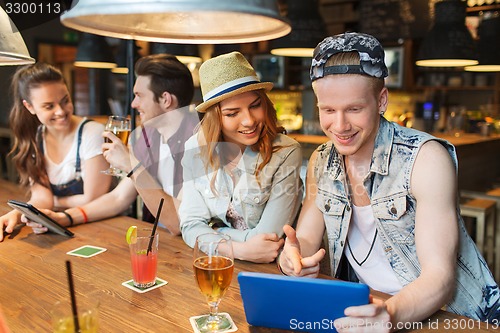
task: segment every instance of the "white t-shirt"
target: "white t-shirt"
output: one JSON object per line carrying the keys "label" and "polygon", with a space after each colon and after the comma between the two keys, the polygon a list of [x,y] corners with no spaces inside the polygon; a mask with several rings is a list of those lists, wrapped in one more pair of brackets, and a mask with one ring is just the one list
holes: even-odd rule
{"label": "white t-shirt", "polygon": [[[344,252],[356,274],[360,282],[367,284],[370,288],[393,295],[399,291],[403,287],[397,278],[384,252],[379,235],[377,235],[372,251],[365,262],[360,267],[355,261],[347,245],[344,248]],[[353,205],[353,213],[348,234],[348,240],[351,249],[357,261],[360,263],[365,259],[370,250],[374,237],[376,229],[375,219],[370,205],[361,207]]]}
{"label": "white t-shirt", "polygon": [[[68,153],[64,158],[62,162],[58,164],[55,163],[45,154],[45,162],[50,183],[56,185],[64,184],[74,179],[75,179],[76,158],[77,150],[78,131],[82,123],[81,122],[76,130],[73,143]],[[103,139],[102,134],[105,126],[95,121],[90,121],[85,124],[83,128],[80,149],[80,159],[82,174],[81,172],[82,179],[85,175],[85,161],[103,153],[102,152],[102,147]],[[43,147],[45,152],[47,151],[45,139],[43,137]]]}
{"label": "white t-shirt", "polygon": [[163,136],[162,141],[160,145],[159,154],[159,160],[157,177],[165,193],[173,197],[174,190],[174,186],[173,182],[174,176],[174,167],[175,163],[168,144],[163,142]]}

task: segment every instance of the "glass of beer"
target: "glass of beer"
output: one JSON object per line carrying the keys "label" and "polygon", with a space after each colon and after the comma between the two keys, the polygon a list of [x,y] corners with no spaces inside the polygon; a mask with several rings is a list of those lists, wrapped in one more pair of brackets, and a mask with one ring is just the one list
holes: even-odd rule
{"label": "glass of beer", "polygon": [[[99,330],[99,307],[100,303],[99,299],[80,297],[78,301],[78,324],[80,333],[97,333]],[[75,319],[72,313],[72,307],[69,299],[64,299],[57,302],[51,310],[53,330],[54,333],[75,333]]]}
{"label": "glass of beer", "polygon": [[196,319],[196,323],[200,332],[217,332],[231,328],[231,322],[224,316],[218,315],[218,307],[220,302],[231,283],[234,267],[234,261],[232,244],[230,236],[217,233],[203,234],[198,236],[196,242],[194,249],[193,266],[196,281],[201,292],[205,297],[210,309],[210,314]]}
{"label": "glass of beer", "polygon": [[[122,116],[118,116],[112,115],[108,119],[105,125],[105,131],[111,132],[116,136],[122,141],[124,145],[127,145],[128,139],[131,132],[131,127],[130,120],[126,117]],[[107,175],[116,176],[120,176],[122,171],[118,169],[111,166],[107,170],[101,171]],[[109,139],[105,138],[105,142],[111,142]]]}

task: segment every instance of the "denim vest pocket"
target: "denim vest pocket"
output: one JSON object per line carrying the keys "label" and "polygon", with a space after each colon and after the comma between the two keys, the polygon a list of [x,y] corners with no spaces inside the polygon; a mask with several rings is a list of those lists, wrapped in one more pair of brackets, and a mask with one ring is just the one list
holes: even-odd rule
{"label": "denim vest pocket", "polygon": [[330,193],[324,191],[320,189],[318,189],[315,202],[317,206],[322,213],[324,218],[325,225],[328,233],[328,237],[330,240],[339,238],[344,213],[347,207],[347,203],[339,198],[334,196]]}
{"label": "denim vest pocket", "polygon": [[316,204],[323,214],[327,216],[342,216],[344,211],[346,207],[346,203],[340,199],[318,188],[318,193],[316,197]]}
{"label": "denim vest pocket", "polygon": [[390,238],[394,241],[401,244],[411,245],[415,243],[414,236],[414,228],[415,226],[411,216],[413,214],[407,214],[407,201],[405,193],[397,193],[393,195],[372,201],[372,207],[374,215]]}
{"label": "denim vest pocket", "polygon": [[400,219],[403,214],[406,213],[406,195],[399,193],[392,196],[379,199],[372,202],[372,206],[375,217],[379,219],[390,220],[396,220]]}

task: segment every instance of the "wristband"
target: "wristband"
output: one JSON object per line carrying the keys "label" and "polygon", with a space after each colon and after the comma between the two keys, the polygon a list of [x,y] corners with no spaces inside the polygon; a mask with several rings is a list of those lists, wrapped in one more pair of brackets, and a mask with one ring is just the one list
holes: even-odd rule
{"label": "wristband", "polygon": [[88,218],[86,213],[82,207],[76,206],[78,207],[74,207],[77,208],[79,211],[80,209],[80,211],[83,216],[83,223],[87,223],[88,222]]}
{"label": "wristband", "polygon": [[70,226],[73,226],[74,222],[74,221],[70,214],[65,211],[62,211],[62,212],[68,219],[70,223]]}
{"label": "wristband", "polygon": [[140,161],[126,176],[126,177],[130,178],[137,170],[142,164]]}

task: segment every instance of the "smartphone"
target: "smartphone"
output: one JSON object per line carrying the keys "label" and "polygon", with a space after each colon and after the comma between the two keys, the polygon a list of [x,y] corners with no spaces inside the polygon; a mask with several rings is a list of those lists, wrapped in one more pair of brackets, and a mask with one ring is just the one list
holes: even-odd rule
{"label": "smartphone", "polygon": [[40,224],[48,228],[49,231],[65,236],[69,237],[73,237],[75,233],[73,233],[39,210],[31,204],[14,200],[8,200],[8,205],[13,208],[19,211],[25,215],[31,220]]}

